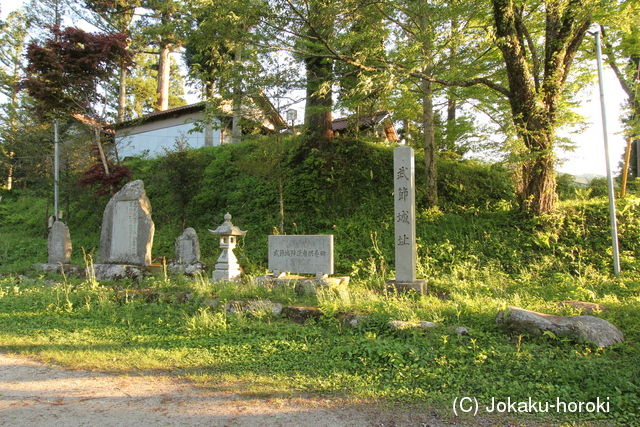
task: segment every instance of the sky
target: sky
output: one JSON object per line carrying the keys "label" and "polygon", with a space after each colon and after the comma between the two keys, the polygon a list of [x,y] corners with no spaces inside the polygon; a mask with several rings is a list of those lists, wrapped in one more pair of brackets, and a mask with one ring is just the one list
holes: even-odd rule
{"label": "sky", "polygon": [[[559,172],[575,175],[592,174],[606,176],[605,154],[600,97],[598,83],[594,82],[591,88],[591,93],[582,97],[582,103],[577,112],[587,118],[587,127],[584,133],[577,135],[570,135],[570,139],[577,144],[574,152],[556,152],[557,156],[561,163],[558,168]],[[621,106],[627,97],[610,68],[605,68],[603,73],[604,95],[610,163],[612,172],[616,172],[626,147],[620,119],[622,113]],[[6,18],[8,13],[22,6],[25,0],[0,0],[2,18]],[[593,42],[587,38],[586,43]]]}
{"label": "sky", "polygon": [[[577,135],[571,135],[570,139],[576,143],[576,150],[570,153],[557,152],[559,160],[567,159],[565,163],[558,168],[560,172],[576,175],[589,174],[606,175],[605,150],[603,127],[603,121],[598,81],[594,81],[591,86],[589,95],[581,96],[582,104],[576,111],[586,118],[588,127],[584,133]],[[626,150],[626,141],[622,131],[621,118],[623,114],[622,107],[628,98],[620,85],[613,71],[609,68],[603,68],[603,74],[604,98],[611,172],[616,173],[619,169],[618,165]],[[584,42],[590,42],[587,38]]]}

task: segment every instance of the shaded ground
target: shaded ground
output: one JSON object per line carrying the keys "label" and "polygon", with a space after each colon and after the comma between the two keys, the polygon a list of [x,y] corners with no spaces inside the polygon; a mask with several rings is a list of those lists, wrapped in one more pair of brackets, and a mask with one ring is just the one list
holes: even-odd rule
{"label": "shaded ground", "polygon": [[341,399],[312,397],[249,399],[239,395],[198,386],[185,380],[155,376],[117,376],[85,371],[72,371],[49,365],[24,357],[0,354],[0,426],[60,427],[69,426],[217,426],[240,427],[258,426],[397,427],[484,426],[541,426],[553,424],[540,424],[519,417],[514,421],[501,418],[476,417],[443,419],[434,412],[416,407],[383,407],[370,403],[348,403]]}

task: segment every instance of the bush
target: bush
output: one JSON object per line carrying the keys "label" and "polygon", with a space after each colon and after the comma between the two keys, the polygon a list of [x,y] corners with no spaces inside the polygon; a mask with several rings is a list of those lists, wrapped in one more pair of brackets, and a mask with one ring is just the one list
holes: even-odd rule
{"label": "bush", "polygon": [[457,210],[461,207],[469,208],[473,207],[488,209],[503,205],[505,201],[509,204],[515,202],[514,193],[513,178],[511,172],[503,165],[498,163],[494,164],[485,163],[475,160],[447,160],[438,162],[438,195],[441,200],[440,205],[447,209]]}
{"label": "bush", "polygon": [[591,197],[600,197],[608,195],[608,187],[607,178],[603,177],[594,177],[590,182],[588,187],[591,191]]}

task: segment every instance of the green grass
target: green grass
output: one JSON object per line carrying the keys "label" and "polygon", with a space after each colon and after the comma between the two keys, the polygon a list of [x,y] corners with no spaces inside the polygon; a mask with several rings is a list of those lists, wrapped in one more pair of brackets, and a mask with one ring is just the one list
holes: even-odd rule
{"label": "green grass", "polygon": [[[611,413],[594,417],[597,423],[609,418],[622,425],[637,423],[639,388],[638,350],[640,298],[630,274],[616,279],[596,275],[579,278],[559,276],[550,287],[549,278],[530,272],[515,279],[490,270],[478,271],[461,269],[433,283],[445,297],[389,294],[374,281],[357,281],[347,289],[321,292],[315,297],[301,298],[289,290],[276,290],[244,284],[210,284],[206,281],[151,279],[139,286],[166,294],[189,291],[194,299],[183,304],[165,297],[149,303],[141,299],[123,300],[116,289],[86,281],[47,277],[30,280],[7,275],[0,282],[0,350],[31,355],[69,367],[121,373],[152,372],[183,376],[212,387],[234,387],[251,396],[317,393],[396,401],[427,402],[446,409],[456,396],[473,396],[485,402],[495,399],[554,401],[587,401],[610,397]],[[611,310],[600,315],[624,330],[627,342],[605,349],[561,339],[511,334],[495,324],[495,313],[508,304],[554,314],[573,314],[557,306],[558,301],[583,297],[608,305]],[[266,299],[292,304],[316,304],[327,315],[322,320],[304,326],[268,315],[228,314],[223,310],[224,302],[235,299]],[[429,331],[391,331],[386,324],[389,320],[435,320],[441,326]],[[353,328],[340,322],[340,314],[351,312],[368,314],[367,319]],[[567,417],[571,422],[586,422],[592,418],[582,414]],[[465,325],[470,334],[459,338],[452,328]],[[216,296],[222,304],[216,308],[207,307],[203,302]]]}
{"label": "green grass", "polygon": [[[251,396],[286,396],[312,393],[358,399],[374,399],[383,404],[424,402],[449,415],[455,397],[473,396],[486,403],[492,399],[586,402],[609,397],[611,411],[606,414],[568,414],[562,418],[563,425],[640,425],[640,285],[640,198],[629,197],[617,202],[623,274],[613,278],[606,200],[586,198],[565,202],[555,214],[529,220],[513,210],[500,191],[483,207],[482,199],[470,203],[463,193],[449,194],[443,209],[417,209],[419,276],[428,280],[428,295],[388,293],[384,282],[393,276],[393,217],[386,207],[392,204],[390,193],[378,195],[386,175],[371,172],[342,181],[318,173],[325,170],[311,166],[297,175],[299,186],[287,190],[287,217],[300,233],[333,233],[336,240],[336,272],[351,276],[351,285],[303,297],[290,288],[267,288],[254,285],[249,278],[242,284],[211,284],[206,278],[195,280],[160,276],[143,282],[97,283],[91,280],[40,274],[29,267],[47,260],[44,226],[46,202],[31,192],[6,192],[0,206],[0,351],[31,355],[69,367],[127,374],[140,372],[182,376],[210,387]],[[204,178],[231,184],[229,188],[203,185],[190,211],[199,230],[216,227],[229,205],[238,225],[250,229],[237,254],[250,276],[264,272],[267,234],[271,232],[275,200],[249,177],[222,167],[222,155],[252,147],[236,146],[229,151],[202,152],[214,160]],[[557,304],[567,299],[602,303],[611,310],[598,314],[624,332],[626,342],[605,349],[550,336],[537,337],[510,333],[494,322],[497,312],[509,305],[551,314],[568,315],[580,314]],[[76,204],[69,222],[74,246],[73,264],[81,265],[93,258],[99,237],[99,216],[104,200]],[[267,299],[287,305],[318,306],[324,314],[320,320],[302,325],[260,311],[254,315],[225,313],[224,304],[229,301]],[[171,256],[173,242],[180,229],[170,203],[153,203],[168,197],[151,169],[144,176],[158,225],[154,255]],[[440,324],[433,330],[390,331],[388,320],[431,321]],[[212,266],[217,255],[213,239],[202,238],[204,261]],[[352,312],[367,317],[353,328],[340,320]],[[320,212],[308,208],[327,205],[330,198],[332,209]],[[469,336],[457,336],[456,326],[467,327]],[[324,182],[330,178],[333,186],[323,195]],[[332,159],[338,178],[340,157]],[[345,195],[359,194],[358,204]],[[240,192],[248,189],[260,194],[251,195]],[[375,155],[390,157],[369,147]],[[352,167],[351,174],[365,169]]]}

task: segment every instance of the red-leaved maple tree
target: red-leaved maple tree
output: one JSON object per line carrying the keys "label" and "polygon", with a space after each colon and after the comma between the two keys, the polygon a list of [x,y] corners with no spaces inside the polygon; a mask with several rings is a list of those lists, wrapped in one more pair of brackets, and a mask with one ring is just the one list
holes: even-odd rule
{"label": "red-leaved maple tree", "polygon": [[102,100],[98,90],[98,85],[112,77],[114,72],[122,62],[132,64],[133,53],[127,48],[127,37],[124,33],[103,34],[86,32],[80,29],[71,27],[63,29],[54,26],[51,30],[51,37],[44,41],[42,45],[35,40],[28,45],[26,57],[28,62],[25,70],[27,74],[21,85],[36,102],[36,112],[44,116],[65,113],[77,113],[93,116],[95,106]]}
{"label": "red-leaved maple tree", "polygon": [[128,49],[128,39],[124,33],[91,33],[72,27],[61,29],[55,26],[50,29],[51,33],[50,37],[40,44],[35,40],[28,45],[26,75],[20,85],[35,101],[34,110],[44,120],[52,117],[73,116],[91,128],[94,136],[92,147],[96,161],[83,175],[79,182],[83,185],[97,186],[96,194],[100,195],[116,191],[130,175],[129,169],[124,166],[116,165],[106,157],[100,139],[102,122],[96,113],[104,98],[100,93],[99,86],[113,77],[119,66],[132,64],[133,53]]}
{"label": "red-leaved maple tree", "polygon": [[[78,183],[83,186],[93,187],[95,195],[100,196],[113,194],[123,186],[132,176],[130,168],[124,165],[118,165],[107,159],[107,162],[109,174],[107,175],[105,167],[98,161],[94,163],[86,170],[82,172],[82,177],[78,179]],[[97,145],[94,145],[92,155],[96,159],[100,158]]]}

